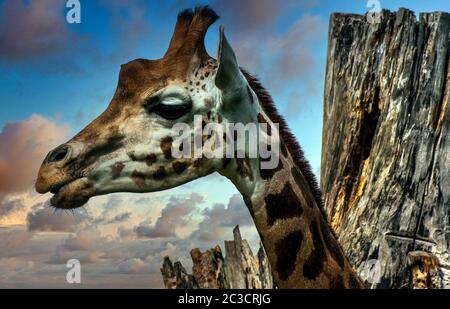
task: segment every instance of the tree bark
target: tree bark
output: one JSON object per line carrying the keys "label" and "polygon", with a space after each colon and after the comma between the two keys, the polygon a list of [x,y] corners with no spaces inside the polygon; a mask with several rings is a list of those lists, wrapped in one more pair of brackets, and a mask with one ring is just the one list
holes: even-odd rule
{"label": "tree bark", "polygon": [[185,269],[179,261],[174,264],[172,264],[171,260],[166,256],[163,263],[161,270],[162,276],[163,276],[164,284],[167,289],[192,289],[199,288],[193,276],[188,274]]}
{"label": "tree bark", "polygon": [[261,246],[256,257],[254,256],[250,247],[246,240],[242,240],[239,228],[238,226],[233,229],[234,241],[225,241],[225,258],[223,257],[222,252],[219,246],[201,253],[197,247],[191,251],[191,256],[193,263],[193,275],[188,275],[179,261],[175,263],[175,270],[169,257],[165,257],[161,271],[166,288],[179,289],[189,289],[193,288],[210,289],[269,289],[274,287],[273,279],[271,269],[266,255],[264,250]]}
{"label": "tree bark", "polygon": [[[418,21],[410,10],[401,9],[396,12],[383,11],[378,22],[366,16],[350,14],[333,14],[330,21],[324,106],[323,139],[321,165],[321,188],[324,193],[325,205],[332,226],[337,233],[344,250],[352,263],[362,277],[375,288],[411,288],[415,286],[413,276],[419,264],[417,260],[422,258],[424,263],[435,258],[439,264],[433,274],[439,274],[431,287],[450,288],[449,248],[450,244],[450,92],[449,48],[450,14],[441,12],[420,14]],[[379,272],[379,278],[373,278],[374,266]]]}

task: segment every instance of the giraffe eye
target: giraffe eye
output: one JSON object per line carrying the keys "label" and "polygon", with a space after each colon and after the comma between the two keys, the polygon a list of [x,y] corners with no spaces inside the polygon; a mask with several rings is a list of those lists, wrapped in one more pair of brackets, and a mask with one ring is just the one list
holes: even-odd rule
{"label": "giraffe eye", "polygon": [[154,113],[168,120],[175,120],[180,118],[191,110],[192,106],[192,101],[188,98],[189,99],[174,97],[167,97],[162,99],[160,98],[153,98],[149,100],[146,104],[149,112]]}

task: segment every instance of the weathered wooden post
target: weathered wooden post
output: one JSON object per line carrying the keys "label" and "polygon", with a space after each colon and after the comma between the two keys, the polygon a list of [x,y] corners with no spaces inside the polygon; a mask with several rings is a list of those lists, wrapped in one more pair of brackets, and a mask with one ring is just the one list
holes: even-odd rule
{"label": "weathered wooden post", "polygon": [[326,209],[333,227],[336,231],[347,255],[363,277],[368,278],[368,267],[374,261],[380,272],[380,280],[372,283],[372,287],[385,288],[402,288],[414,286],[413,267],[422,264],[417,260],[423,258],[439,261],[432,287],[450,288],[449,248],[450,240],[450,89],[449,47],[450,14],[440,12],[420,14],[418,21],[410,10],[401,9],[397,12],[383,11],[378,21],[363,15],[345,14],[333,14],[330,19],[328,56],[325,89],[321,181],[321,188],[324,193]]}
{"label": "weathered wooden post", "polygon": [[187,274],[184,268],[179,261],[174,264],[170,261],[169,257],[165,257],[161,271],[165,287],[172,289],[190,289],[194,288],[207,289],[269,289],[274,288],[274,284],[272,274],[268,260],[262,245],[255,257],[247,241],[241,237],[239,226],[236,226],[233,230],[234,240],[229,241],[225,241],[225,258],[223,257],[221,248],[217,246],[202,253],[198,248],[191,250],[191,256],[193,264],[192,271],[192,275]]}

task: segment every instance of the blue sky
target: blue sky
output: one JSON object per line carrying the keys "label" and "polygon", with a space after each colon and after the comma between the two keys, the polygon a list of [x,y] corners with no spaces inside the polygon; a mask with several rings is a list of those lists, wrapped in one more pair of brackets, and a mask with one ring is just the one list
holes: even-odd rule
{"label": "blue sky", "polygon": [[[114,1],[82,1],[82,24],[64,24],[65,1],[61,0],[60,9],[61,26],[67,28],[68,40],[61,39],[61,48],[63,55],[57,53],[14,60],[0,58],[1,71],[0,76],[0,101],[2,105],[2,112],[0,116],[0,128],[7,122],[23,120],[36,113],[55,118],[59,122],[69,124],[74,133],[83,127],[106,107],[115,89],[120,64],[140,57],[149,59],[158,58],[165,52],[176,17],[176,12],[185,7],[192,7],[200,3],[209,5],[209,1],[129,1],[133,8],[128,10],[126,6],[114,5]],[[285,115],[293,131],[299,139],[315,170],[319,168],[321,125],[322,90],[324,78],[326,50],[326,29],[330,13],[335,11],[346,12],[363,13],[367,10],[365,1],[333,1],[305,0],[307,1],[293,1],[306,4],[276,16],[270,26],[275,30],[274,35],[283,35],[295,21],[306,15],[318,16],[325,27],[317,32],[317,37],[308,42],[316,67],[311,73],[317,91],[298,98],[299,112],[294,115]],[[382,8],[394,10],[400,7],[407,7],[417,12],[425,11],[448,10],[450,6],[446,0],[434,1],[407,0],[399,1],[385,0],[381,2]],[[279,89],[269,89],[281,111],[283,106],[289,99],[287,91],[302,87],[301,84],[288,83]],[[216,55],[218,25],[227,21],[232,19],[228,18],[220,21],[210,29],[207,39],[207,47],[211,55]],[[146,27],[133,34],[122,33],[123,27],[134,27],[133,23]],[[259,75],[266,86],[270,77],[253,68],[252,73]],[[228,33],[231,43],[238,34],[236,29],[232,27]],[[131,20],[136,14],[142,19],[142,23]],[[253,46],[258,54],[258,46]],[[123,47],[123,43],[131,45]],[[245,68],[247,63],[241,63]],[[4,5],[5,1],[0,1]]]}
{"label": "blue sky", "polygon": [[[92,235],[80,235],[80,229],[60,230],[57,221],[52,229],[36,230],[30,229],[30,221],[48,217],[40,209],[46,199],[35,195],[31,187],[37,168],[45,153],[58,143],[63,142],[84,127],[105,109],[115,90],[120,65],[137,58],[157,59],[166,51],[178,11],[201,4],[210,4],[222,18],[210,28],[206,41],[207,49],[212,56],[216,55],[219,25],[224,23],[229,41],[235,50],[240,64],[259,77],[274,98],[280,112],[285,116],[292,131],[302,146],[317,175],[320,167],[323,91],[326,60],[328,20],[332,12],[365,13],[368,9],[364,0],[335,1],[315,0],[276,0],[148,1],[81,0],[81,24],[67,24],[65,18],[65,0],[16,1],[0,0],[0,105],[0,211],[0,235],[25,235],[17,241],[17,248],[24,254],[10,257],[18,259],[16,264],[0,259],[0,273],[32,260],[38,265],[47,265],[45,280],[29,280],[30,285],[53,286],[61,268],[48,267],[69,251],[67,244],[75,237],[86,239]],[[130,280],[122,274],[133,274],[134,269],[154,277],[154,286],[160,285],[157,265],[161,262],[159,254],[168,253],[187,260],[186,255],[191,246],[205,248],[231,237],[231,225],[219,225],[215,215],[234,217],[227,213],[238,202],[233,195],[237,192],[229,182],[215,175],[169,191],[142,196],[118,194],[94,199],[80,225],[94,231],[100,229],[105,238],[97,241],[108,244],[107,236],[122,237],[119,243],[131,253],[109,263],[84,247],[76,251],[92,264],[92,281],[102,286],[109,286],[101,278],[105,279],[112,269],[119,269],[114,280]],[[180,210],[179,206],[189,202],[199,208],[191,213],[185,213],[183,224],[168,232],[167,239],[146,239],[145,244],[158,255],[146,255],[137,249],[143,241],[126,238],[130,226],[147,226],[154,228],[163,217]],[[380,0],[381,8],[391,10],[406,7],[416,12],[449,11],[450,7],[448,0],[425,1],[417,0]],[[27,275],[38,273],[34,266],[29,268],[29,273],[14,271],[7,278],[0,276],[0,286],[20,286]],[[244,235],[255,245],[259,242],[254,229],[245,219],[242,223]],[[200,229],[208,224],[216,225],[222,231],[207,238]],[[131,217],[130,221],[112,223],[114,215],[124,218]],[[25,170],[19,178],[12,166]],[[43,241],[42,247],[57,255],[35,249]],[[150,282],[145,275],[142,279],[143,287]],[[2,247],[12,243],[3,244],[0,239],[0,252],[5,251]],[[61,221],[73,223],[63,215]]]}

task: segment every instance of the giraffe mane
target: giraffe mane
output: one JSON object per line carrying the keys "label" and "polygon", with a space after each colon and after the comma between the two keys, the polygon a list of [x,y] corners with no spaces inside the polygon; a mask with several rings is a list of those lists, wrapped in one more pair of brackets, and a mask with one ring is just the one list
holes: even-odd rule
{"label": "giraffe mane", "polygon": [[263,109],[272,122],[279,124],[280,137],[294,160],[294,164],[298,167],[304,176],[309,186],[315,200],[326,220],[328,218],[325,210],[321,191],[318,184],[317,179],[311,168],[310,164],[305,157],[303,150],[290,130],[284,118],[280,115],[270,94],[263,86],[259,80],[244,69],[242,67],[241,70],[248,82],[250,86],[256,94],[261,104]]}

